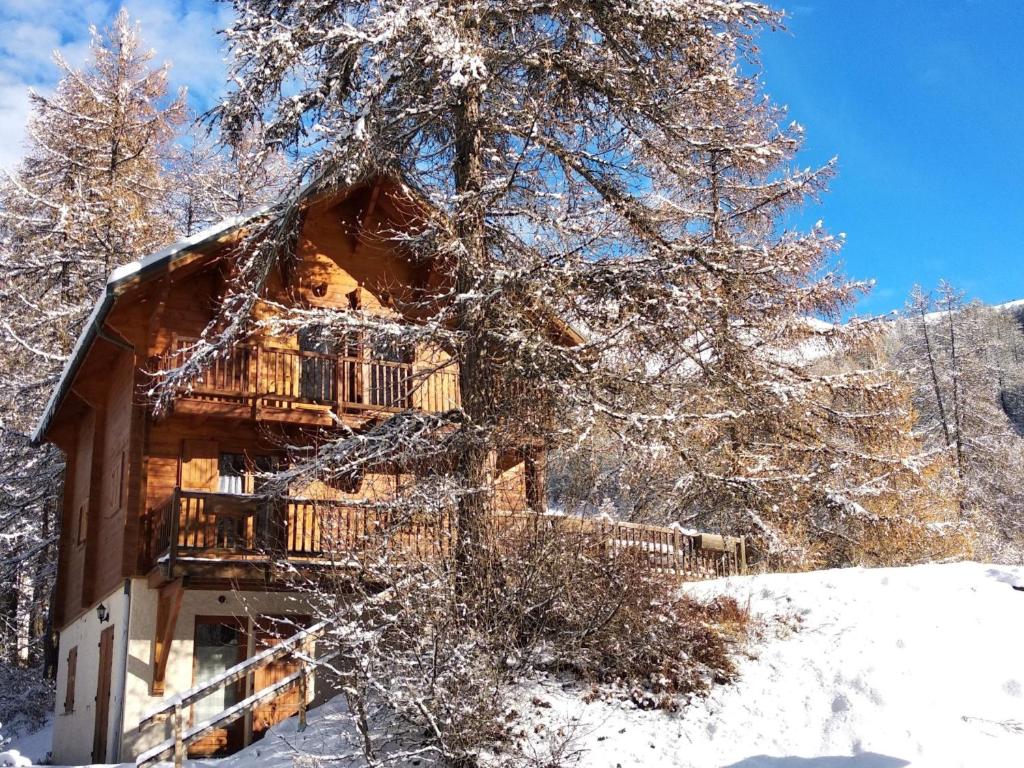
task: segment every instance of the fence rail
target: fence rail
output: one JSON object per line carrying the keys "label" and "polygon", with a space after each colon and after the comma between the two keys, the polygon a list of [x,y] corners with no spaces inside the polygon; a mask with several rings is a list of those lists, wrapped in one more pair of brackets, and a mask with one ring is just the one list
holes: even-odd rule
{"label": "fence rail", "polygon": [[[182,387],[182,396],[209,401],[281,408],[293,407],[297,404],[333,407],[338,413],[370,411],[395,412],[411,409],[429,412],[439,412],[459,406],[458,372],[454,364],[430,366],[376,359],[367,356],[332,355],[264,345],[237,345]],[[171,370],[185,364],[193,341],[180,338],[158,364],[160,370]]]}

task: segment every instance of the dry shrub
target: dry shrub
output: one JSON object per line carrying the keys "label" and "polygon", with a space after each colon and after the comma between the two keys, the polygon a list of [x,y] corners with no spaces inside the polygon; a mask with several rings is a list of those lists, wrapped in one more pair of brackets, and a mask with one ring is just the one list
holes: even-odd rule
{"label": "dry shrub", "polygon": [[[674,576],[650,571],[641,552],[625,548],[610,554],[609,544],[575,529],[569,518],[542,519],[539,525],[516,528],[509,525],[496,533],[492,562],[469,584],[457,582],[443,564],[396,568],[362,580],[354,591],[339,588],[331,609],[338,622],[335,639],[341,648],[340,677],[358,733],[365,735],[362,749],[370,760],[386,761],[386,756],[416,754],[420,764],[476,765],[481,752],[515,752],[516,683],[538,672],[569,675],[601,694],[628,697],[643,708],[674,708],[685,698],[736,676],[729,647],[746,630],[747,614],[735,601],[723,597],[705,603],[681,593]],[[385,590],[365,587],[387,581]]]}
{"label": "dry shrub", "polygon": [[704,691],[710,683],[730,681],[736,674],[729,652],[731,642],[744,632],[748,616],[734,600],[722,597],[706,603],[682,593],[673,575],[649,569],[644,552],[636,548],[622,548],[611,555],[608,544],[585,532],[570,530],[572,519],[555,518],[529,530],[506,532],[503,555],[496,566],[500,576],[491,632],[504,647],[517,649],[523,667],[569,672],[584,681],[632,692],[642,691],[645,706],[650,706],[650,695],[658,696],[659,705],[666,705],[674,695]]}

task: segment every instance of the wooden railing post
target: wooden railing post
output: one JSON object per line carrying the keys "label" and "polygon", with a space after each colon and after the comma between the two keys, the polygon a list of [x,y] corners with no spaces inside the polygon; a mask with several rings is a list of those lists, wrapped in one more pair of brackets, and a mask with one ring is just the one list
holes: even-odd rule
{"label": "wooden railing post", "polygon": [[308,662],[303,661],[303,673],[298,682],[299,689],[298,716],[298,731],[302,732],[307,728],[307,724],[308,691],[309,677],[309,671],[310,667]]}
{"label": "wooden railing post", "polygon": [[182,768],[184,757],[185,748],[183,740],[183,731],[184,733],[182,706],[176,703],[174,706],[173,715],[174,747],[174,752],[173,756],[174,764],[174,768]]}
{"label": "wooden railing post", "polygon": [[259,405],[261,397],[261,361],[262,357],[261,353],[261,349],[259,345],[253,345],[250,350],[253,357],[254,378],[249,387],[251,400],[252,418],[257,419],[259,412]]}
{"label": "wooden railing post", "polygon": [[335,390],[335,405],[336,413],[340,416],[344,410],[345,397],[343,384],[346,378],[345,373],[346,365],[346,361],[344,357],[340,356],[335,359],[334,367],[335,375],[335,380],[334,384]]}
{"label": "wooden railing post", "polygon": [[168,518],[167,524],[168,530],[168,552],[167,577],[169,580],[173,578],[173,573],[174,563],[177,556],[180,521],[180,488],[176,486],[172,494],[170,506],[167,512]]}

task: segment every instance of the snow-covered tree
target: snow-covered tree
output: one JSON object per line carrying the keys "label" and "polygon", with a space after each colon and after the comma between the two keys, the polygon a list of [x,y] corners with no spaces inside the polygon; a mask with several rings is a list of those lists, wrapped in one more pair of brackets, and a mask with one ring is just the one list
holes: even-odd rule
{"label": "snow-covered tree", "polygon": [[[808,317],[835,317],[860,288],[827,268],[840,242],[818,227],[808,234],[777,231],[778,214],[823,189],[832,167],[805,172],[788,168],[801,140],[798,126],[778,127],[779,112],[764,101],[752,69],[754,33],[777,22],[779,14],[758,3],[503,3],[248,2],[235,2],[237,20],[227,35],[235,56],[231,79],[236,87],[214,114],[228,134],[261,125],[268,144],[293,149],[303,160],[300,179],[314,193],[382,172],[400,178],[440,214],[402,244],[418,258],[435,258],[450,266],[445,294],[430,297],[431,319],[400,332],[399,341],[431,341],[453,350],[460,366],[461,410],[451,415],[459,438],[445,434],[459,510],[460,559],[487,559],[473,547],[485,540],[488,455],[531,434],[555,445],[604,423],[623,441],[647,446],[653,429],[675,450],[691,451],[669,425],[684,424],[689,432],[720,435],[702,479],[739,490],[770,445],[790,455],[830,452],[829,442],[793,421],[816,387],[857,387],[855,376],[831,383],[810,379],[804,366],[784,353],[814,337],[840,339],[840,331],[818,333]],[[295,199],[254,240],[216,322],[180,376],[188,376],[252,328],[251,312],[282,238],[299,220]],[[416,454],[398,417],[381,430],[377,460]],[[353,321],[350,314],[296,313],[291,322],[325,325],[341,337]],[[586,343],[570,347],[551,337],[554,314],[585,329]],[[703,393],[700,403],[676,397],[690,381]],[[773,414],[782,422],[773,438],[756,437]],[[759,503],[743,502],[748,510],[770,507],[778,498],[755,491]],[[552,412],[572,415],[571,429],[553,429]],[[763,467],[788,482],[798,475],[781,465]],[[332,459],[345,472],[347,442]],[[374,318],[357,320],[372,334]]]}
{"label": "snow-covered tree", "polygon": [[[26,440],[87,317],[101,291],[110,270],[162,246],[172,238],[173,224],[161,210],[166,190],[161,173],[183,112],[183,96],[168,97],[167,67],[151,67],[152,53],[144,48],[137,29],[123,10],[106,31],[92,30],[91,59],[85,68],[75,69],[56,54],[61,80],[52,95],[32,94],[26,154],[16,170],[0,181],[0,508],[0,576],[14,602],[3,612],[14,624],[39,615],[46,602],[52,573],[61,470],[59,452],[31,447]],[[31,618],[32,630],[27,637],[36,642],[42,635],[38,618]]]}
{"label": "snow-covered tree", "polygon": [[281,195],[291,174],[287,161],[281,153],[267,148],[253,131],[242,133],[230,145],[226,145],[201,126],[195,125],[193,131],[180,142],[169,169],[169,203],[176,228],[181,236],[186,237],[210,225],[247,211],[261,204],[271,202]]}
{"label": "snow-covered tree", "polygon": [[[157,387],[160,402],[253,331],[293,332],[312,329],[338,344],[357,328],[368,343],[429,344],[449,350],[459,365],[460,407],[440,414],[399,413],[361,433],[319,435],[316,453],[300,454],[281,480],[294,486],[305,475],[341,482],[373,464],[419,472],[388,505],[395,515],[455,509],[454,584],[449,614],[430,614],[472,647],[490,647],[484,628],[519,624],[510,584],[532,569],[516,560],[510,570],[491,546],[491,458],[508,449],[536,444],[570,451],[598,429],[632,451],[673,455],[708,499],[767,540],[805,522],[817,504],[850,505],[847,490],[863,486],[897,459],[862,460],[861,441],[874,430],[894,430],[890,380],[858,371],[818,374],[802,348],[854,345],[863,329],[829,326],[860,288],[829,268],[840,241],[818,226],[808,233],[782,230],[780,214],[823,190],[833,166],[806,171],[791,168],[802,134],[763,99],[756,71],[755,35],[778,24],[780,14],[761,3],[687,0],[565,2],[396,0],[392,2],[234,0],[236,20],[226,34],[233,53],[231,91],[213,115],[228,136],[260,128],[265,145],[293,152],[300,159],[291,193],[241,247],[222,307],[187,361]],[[298,309],[257,317],[254,311],[279,259],[291,255],[306,195],[318,196],[381,174],[399,180],[422,213],[420,226],[392,235],[411,260],[432,260],[442,277],[432,295],[397,298],[408,325],[354,310]],[[417,704],[426,727],[442,743],[439,683]],[[345,597],[349,620],[360,622],[367,603]],[[572,345],[558,329],[563,321],[579,328],[583,342]],[[376,572],[370,583],[404,584],[396,573]],[[388,689],[379,679],[367,682],[377,696]],[[382,622],[410,614],[384,611]]]}
{"label": "snow-covered tree", "polygon": [[34,418],[111,269],[165,245],[173,236],[172,224],[160,211],[166,191],[161,172],[183,114],[183,96],[168,100],[168,66],[152,68],[153,53],[144,48],[137,29],[123,10],[107,30],[93,32],[90,64],[84,69],[71,68],[58,53],[54,56],[62,77],[52,97],[33,92],[26,153],[18,169],[4,180],[0,192],[0,226],[3,230],[2,275],[0,290],[4,374],[8,383],[11,376],[28,375],[30,380],[17,388],[19,423]]}
{"label": "snow-covered tree", "polygon": [[903,317],[898,323],[896,364],[908,371],[915,385],[916,428],[928,446],[947,453],[957,481],[955,495],[963,512],[978,524],[987,556],[1019,558],[1024,550],[1024,498],[1015,477],[1024,456],[1024,442],[1014,423],[1014,396],[1024,380],[1021,353],[1024,337],[1013,313],[964,300],[963,293],[944,280],[937,288],[937,298],[915,286]]}

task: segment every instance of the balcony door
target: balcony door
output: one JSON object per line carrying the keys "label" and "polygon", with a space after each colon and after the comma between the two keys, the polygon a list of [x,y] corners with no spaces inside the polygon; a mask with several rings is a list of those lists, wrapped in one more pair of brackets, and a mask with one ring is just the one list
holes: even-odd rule
{"label": "balcony door", "polygon": [[335,346],[326,335],[324,325],[315,325],[299,330],[298,335],[299,351],[304,353],[301,358],[300,379],[300,396],[304,401],[316,403],[334,403],[337,399],[337,360]]}
{"label": "balcony door", "polygon": [[413,355],[409,346],[382,339],[374,345],[369,366],[369,404],[386,408],[406,408],[411,390],[411,380]]}

